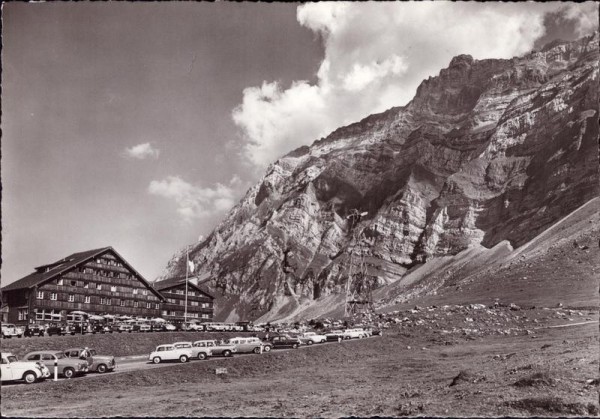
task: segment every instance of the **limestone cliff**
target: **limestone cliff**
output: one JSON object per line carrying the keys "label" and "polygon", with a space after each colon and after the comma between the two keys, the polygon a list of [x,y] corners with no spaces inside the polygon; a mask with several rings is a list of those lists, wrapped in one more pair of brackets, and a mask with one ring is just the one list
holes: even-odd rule
{"label": "limestone cliff", "polygon": [[[366,281],[377,287],[399,280],[409,268],[440,255],[457,254],[469,247],[482,245],[490,248],[507,239],[514,248],[526,242],[548,226],[598,194],[598,34],[569,43],[558,41],[530,54],[508,60],[476,60],[466,55],[456,56],[438,76],[422,81],[413,100],[407,106],[394,108],[339,129],[312,144],[293,151],[271,165],[260,182],[249,190],[206,240],[193,246],[191,256],[201,270],[200,276],[217,295],[217,317],[228,320],[283,317],[301,304],[344,292],[349,266],[360,260],[366,264]],[[183,274],[186,260],[179,252],[169,263],[164,278]],[[356,221],[350,216],[354,210],[368,213]]]}

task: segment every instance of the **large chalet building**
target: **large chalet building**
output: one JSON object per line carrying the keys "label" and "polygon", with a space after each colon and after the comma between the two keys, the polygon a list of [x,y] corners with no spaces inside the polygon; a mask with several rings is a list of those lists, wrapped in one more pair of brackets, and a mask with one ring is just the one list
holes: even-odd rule
{"label": "large chalet building", "polygon": [[[173,278],[153,283],[155,287],[165,298],[162,306],[161,317],[174,322],[179,322],[185,319],[185,299],[186,291],[185,278]],[[187,299],[187,320],[199,320],[203,322],[212,322],[213,318],[213,303],[214,297],[207,291],[196,285],[188,280]]]}
{"label": "large chalet building", "polygon": [[82,311],[89,314],[104,315],[120,315],[144,317],[160,317],[164,297],[110,246],[98,249],[76,253],[53,263],[37,267],[33,273],[2,288],[2,305],[5,312],[3,316],[5,321],[18,324],[48,322],[52,321],[57,322],[74,320],[73,312]]}

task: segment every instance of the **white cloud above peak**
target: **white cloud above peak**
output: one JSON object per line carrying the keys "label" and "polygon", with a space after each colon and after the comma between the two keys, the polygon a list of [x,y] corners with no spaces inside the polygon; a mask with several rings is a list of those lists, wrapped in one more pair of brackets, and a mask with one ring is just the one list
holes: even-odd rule
{"label": "white cloud above peak", "polygon": [[148,193],[166,198],[173,201],[177,207],[177,212],[185,222],[189,222],[195,219],[216,215],[227,211],[232,208],[239,197],[241,189],[247,186],[235,175],[227,185],[218,183],[213,187],[200,187],[187,182],[178,176],[169,176],[165,179],[151,181],[148,187]]}
{"label": "white cloud above peak", "polygon": [[325,50],[315,84],[300,79],[287,87],[275,82],[264,81],[261,86],[244,88],[242,103],[231,112],[234,122],[240,128],[244,157],[260,170],[292,149],[308,144],[339,127],[359,120],[370,114],[406,104],[411,100],[420,82],[448,65],[453,56],[470,53],[476,59],[513,57],[530,51],[535,43],[545,32],[544,19],[548,13],[559,13],[576,24],[577,31],[583,35],[598,23],[597,4],[528,3],[426,2],[355,3],[325,2],[304,4],[297,8],[297,19],[300,24],[321,36]]}
{"label": "white cloud above peak", "polygon": [[160,150],[156,148],[150,143],[142,143],[125,149],[122,155],[126,158],[142,160],[149,159],[158,159],[160,154]]}

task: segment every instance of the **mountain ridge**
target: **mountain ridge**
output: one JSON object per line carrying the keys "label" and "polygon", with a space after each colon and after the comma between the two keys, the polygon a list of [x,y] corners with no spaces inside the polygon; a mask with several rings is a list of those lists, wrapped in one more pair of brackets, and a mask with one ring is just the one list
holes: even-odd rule
{"label": "mountain ridge", "polygon": [[[476,244],[490,248],[507,239],[515,248],[533,238],[553,222],[597,195],[598,163],[597,148],[598,126],[592,122],[598,115],[598,33],[570,43],[562,43],[512,59],[476,60],[465,54],[453,58],[448,67],[421,83],[412,101],[338,129],[311,144],[292,151],[269,166],[264,177],[254,186],[205,240],[193,246],[190,255],[200,268],[200,275],[217,295],[217,318],[233,320],[290,314],[300,305],[344,292],[349,266],[363,261],[367,268],[366,280],[354,285],[379,287],[401,280],[408,270],[433,258],[456,254]],[[185,273],[185,256],[180,252],[170,261],[162,279]],[[347,218],[354,210],[368,213],[355,224]]]}

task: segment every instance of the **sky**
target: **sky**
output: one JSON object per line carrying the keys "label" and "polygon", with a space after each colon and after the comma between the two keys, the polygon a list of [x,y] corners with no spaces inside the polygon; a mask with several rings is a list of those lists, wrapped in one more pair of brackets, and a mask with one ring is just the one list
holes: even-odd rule
{"label": "sky", "polygon": [[573,40],[598,28],[598,5],[593,3],[306,3],[223,3],[148,2],[64,3],[9,3],[2,6],[2,253],[1,282],[3,286],[30,273],[36,267],[80,251],[111,245],[149,281],[160,275],[175,252],[209,234],[228,211],[263,174],[270,163],[290,151],[327,135],[338,127],[410,101],[420,81],[439,72],[456,55],[466,53],[477,59],[508,58],[523,54],[555,38]]}

